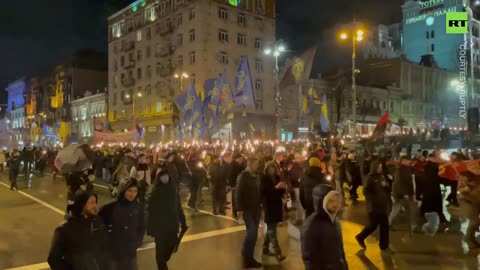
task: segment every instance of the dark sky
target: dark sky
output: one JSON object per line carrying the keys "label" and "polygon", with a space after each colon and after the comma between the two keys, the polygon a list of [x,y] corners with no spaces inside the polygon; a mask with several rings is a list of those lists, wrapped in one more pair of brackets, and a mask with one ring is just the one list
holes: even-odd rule
{"label": "dark sky", "polygon": [[[107,24],[106,17],[132,2],[134,0],[31,0],[13,1],[2,1],[0,12],[0,88],[4,90],[8,83],[22,76],[43,70],[67,57],[76,50],[86,48],[106,51],[107,45]],[[278,37],[284,41],[291,50],[300,51],[319,42],[326,48],[334,48],[332,42],[337,42],[334,37],[324,31],[339,23],[351,21],[355,13],[357,19],[371,23],[390,23],[400,18],[400,5],[404,0],[277,0],[278,23],[277,27]],[[332,63],[321,63],[325,65]]]}

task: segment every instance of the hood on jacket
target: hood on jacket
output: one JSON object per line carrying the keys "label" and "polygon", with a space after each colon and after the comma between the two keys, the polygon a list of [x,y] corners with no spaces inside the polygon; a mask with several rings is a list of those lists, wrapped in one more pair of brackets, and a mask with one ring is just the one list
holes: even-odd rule
{"label": "hood on jacket", "polygon": [[125,198],[125,193],[128,189],[132,187],[137,187],[138,189],[138,181],[134,178],[132,177],[127,180],[123,181],[122,180],[119,186],[118,199],[120,201],[127,201]]}
{"label": "hood on jacket", "polygon": [[72,207],[71,212],[73,217],[81,217],[82,212],[88,200],[93,196],[98,200],[98,198],[96,194],[91,192],[82,190],[78,190],[75,194],[74,199],[74,203]]}
{"label": "hood on jacket", "polygon": [[332,222],[334,221],[337,214],[338,213],[331,213],[326,209],[327,203],[332,197],[336,195],[341,196],[341,194],[330,186],[331,185],[324,184],[320,184],[322,185],[317,185],[313,190],[313,199],[314,205],[315,215],[318,215],[325,214],[329,216]]}

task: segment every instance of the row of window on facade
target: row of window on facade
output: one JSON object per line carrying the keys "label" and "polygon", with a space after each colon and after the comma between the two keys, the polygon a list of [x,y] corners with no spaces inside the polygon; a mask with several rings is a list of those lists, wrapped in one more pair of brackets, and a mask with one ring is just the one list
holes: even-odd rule
{"label": "row of window on facade", "polygon": [[[175,106],[171,103],[168,103],[156,102],[154,106],[150,103],[144,106],[141,106],[141,104],[137,104],[136,111],[136,115],[140,112],[149,114],[150,113],[173,112],[173,106]],[[126,110],[122,110],[119,115],[119,111],[113,110],[113,120],[116,120],[120,118],[124,118],[128,115],[131,115],[131,111],[127,112]]]}
{"label": "row of window on facade", "polygon": [[[72,110],[72,115],[73,119],[78,119],[85,120],[89,115],[92,116],[103,114],[106,112],[106,104],[103,102],[97,102],[89,105],[82,105],[77,107],[73,107]],[[88,111],[89,106],[90,108],[90,114]]]}

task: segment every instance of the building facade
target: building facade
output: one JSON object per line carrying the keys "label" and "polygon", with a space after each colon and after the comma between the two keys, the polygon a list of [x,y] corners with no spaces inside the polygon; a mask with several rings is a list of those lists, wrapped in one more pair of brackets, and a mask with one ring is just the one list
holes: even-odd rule
{"label": "building facade", "polygon": [[21,78],[9,84],[6,89],[8,97],[7,100],[7,124],[9,136],[9,144],[14,145],[23,144],[25,140],[29,140],[29,132],[27,128],[27,119],[25,113],[25,100],[24,96],[26,92],[27,86],[27,78]]}
{"label": "building facade", "polygon": [[[464,35],[460,34],[446,34],[446,12],[460,12],[465,11],[464,4],[465,0],[440,0],[418,1],[409,0],[402,6],[403,18],[402,24],[403,30],[403,51],[409,60],[413,62],[419,63],[423,55],[432,55],[439,68],[445,69],[458,72],[459,68],[459,57],[460,45],[469,38],[468,34]],[[474,65],[478,66],[479,57],[478,42],[479,25],[477,20],[472,20],[474,48],[473,57]]]}
{"label": "building facade", "polygon": [[72,141],[76,141],[79,143],[94,143],[94,130],[103,130],[105,125],[107,109],[106,106],[106,93],[104,92],[93,94],[90,92],[86,92],[82,98],[76,99],[71,102],[71,112],[72,120],[71,125]]}
{"label": "building facade", "polygon": [[[249,59],[255,93],[256,105],[245,109],[252,119],[274,118],[273,77],[274,60],[263,57],[263,48],[275,42],[275,13],[273,0],[228,1],[202,0],[139,0],[109,18],[109,72],[108,117],[113,129],[117,131],[132,128],[136,123],[145,128],[145,141],[159,141],[167,139],[176,139],[176,128],[179,121],[174,99],[193,82],[198,93],[202,93],[204,80],[219,77],[222,72],[227,71],[231,85],[240,62],[240,57],[246,55]],[[243,126],[241,123],[237,125],[234,118],[233,126]],[[185,73],[188,77],[176,76]]]}

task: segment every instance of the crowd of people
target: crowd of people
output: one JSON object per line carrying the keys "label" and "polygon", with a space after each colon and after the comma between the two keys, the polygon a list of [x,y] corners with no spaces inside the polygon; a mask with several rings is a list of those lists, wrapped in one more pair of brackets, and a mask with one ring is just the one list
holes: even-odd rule
{"label": "crowd of people", "polygon": [[[277,239],[277,226],[290,217],[294,224],[301,227],[301,250],[306,269],[348,269],[343,246],[340,213],[350,203],[355,204],[359,198],[358,189],[363,186],[369,223],[355,238],[361,248],[366,250],[365,239],[379,227],[380,232],[379,245],[382,252],[391,253],[389,231],[398,229],[397,217],[404,212],[408,217],[408,234],[421,233],[434,234],[450,223],[444,215],[442,185],[451,189],[446,199],[451,207],[462,207],[470,222],[464,239],[471,249],[480,247],[474,235],[479,227],[480,202],[477,185],[480,175],[480,164],[471,154],[460,150],[447,157],[438,148],[432,151],[420,150],[411,158],[404,151],[395,156],[374,151],[357,156],[356,148],[349,150],[338,142],[334,142],[327,148],[315,143],[299,142],[287,144],[275,142],[255,143],[243,142],[235,145],[221,144],[199,144],[183,148],[171,145],[157,148],[139,149],[124,147],[112,147],[92,148],[96,153],[89,170],[64,174],[68,190],[67,214],[65,222],[56,229],[48,261],[52,270],[75,269],[137,269],[136,249],[141,246],[145,233],[155,238],[157,269],[168,269],[167,262],[178,247],[183,234],[188,228],[182,206],[180,194],[181,183],[187,184],[189,189],[188,208],[195,213],[202,202],[202,188],[208,186],[214,215],[226,215],[227,209],[231,209],[232,216],[247,226],[241,254],[245,268],[259,268],[263,265],[254,258],[254,250],[257,242],[259,225],[262,220],[266,226],[262,255],[274,257],[280,263],[286,259]],[[91,184],[95,179],[109,183],[112,195],[118,199],[104,206],[97,213],[97,199]],[[25,154],[15,151],[5,157],[11,170],[19,172],[19,160],[25,160]],[[45,154],[47,162],[51,155]]]}

